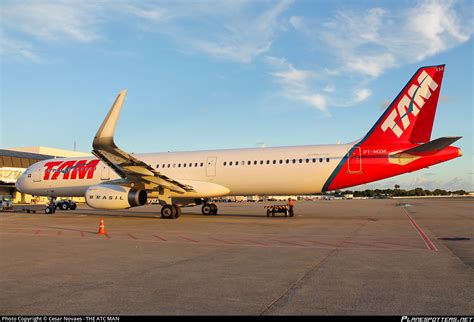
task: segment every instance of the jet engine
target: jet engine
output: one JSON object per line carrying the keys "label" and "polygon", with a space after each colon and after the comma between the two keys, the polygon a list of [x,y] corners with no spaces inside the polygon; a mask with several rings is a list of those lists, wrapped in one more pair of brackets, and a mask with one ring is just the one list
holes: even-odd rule
{"label": "jet engine", "polygon": [[120,209],[127,209],[127,208],[145,205],[147,201],[147,192],[144,190],[139,190],[128,187],[108,184],[92,185],[86,190],[85,197],[86,202],[90,207],[98,209],[109,209],[113,210]]}

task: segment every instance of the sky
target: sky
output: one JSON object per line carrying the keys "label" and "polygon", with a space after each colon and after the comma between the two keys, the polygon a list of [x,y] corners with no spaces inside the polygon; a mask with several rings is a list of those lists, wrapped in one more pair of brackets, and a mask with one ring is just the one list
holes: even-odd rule
{"label": "sky", "polygon": [[474,4],[470,1],[319,1],[312,0],[238,1],[82,1],[2,0],[0,4],[0,128],[0,148],[7,148],[42,145],[72,150],[75,142],[78,151],[90,152],[93,137],[119,91],[125,87],[128,92],[114,141],[123,149],[133,153],[251,147],[348,143],[362,138],[420,66],[447,64],[432,136],[464,136],[455,145],[462,148],[464,156],[431,168],[366,185],[358,188],[392,188],[396,183],[407,189],[418,187],[473,190],[473,58]]}

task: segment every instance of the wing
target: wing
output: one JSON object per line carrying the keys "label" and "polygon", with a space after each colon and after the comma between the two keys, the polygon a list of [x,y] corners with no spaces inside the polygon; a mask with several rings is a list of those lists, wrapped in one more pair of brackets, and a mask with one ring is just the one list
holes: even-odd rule
{"label": "wing", "polygon": [[194,191],[190,185],[183,184],[164,175],[157,171],[147,164],[142,161],[123,151],[116,146],[114,142],[114,132],[127,91],[122,89],[120,92],[94,138],[93,143],[93,149],[92,153],[116,172],[119,176],[128,181],[136,183],[143,183],[157,188],[162,187],[178,193],[183,193],[187,191]]}

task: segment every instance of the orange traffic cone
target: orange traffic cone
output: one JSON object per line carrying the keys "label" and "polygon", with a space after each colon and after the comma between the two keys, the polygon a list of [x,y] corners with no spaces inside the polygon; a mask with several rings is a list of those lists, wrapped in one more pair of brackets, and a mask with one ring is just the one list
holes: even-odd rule
{"label": "orange traffic cone", "polygon": [[105,229],[104,221],[102,218],[100,221],[99,230],[98,234],[104,234],[102,235],[106,234]]}

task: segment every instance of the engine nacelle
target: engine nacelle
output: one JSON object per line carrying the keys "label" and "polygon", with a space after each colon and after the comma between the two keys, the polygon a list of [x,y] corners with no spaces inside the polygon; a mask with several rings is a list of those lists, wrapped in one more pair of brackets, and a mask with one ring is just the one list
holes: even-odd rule
{"label": "engine nacelle", "polygon": [[145,205],[147,201],[147,192],[144,190],[138,190],[128,187],[106,184],[97,185],[91,186],[86,190],[85,197],[86,202],[90,207],[98,209],[108,209],[112,210],[121,209]]}

